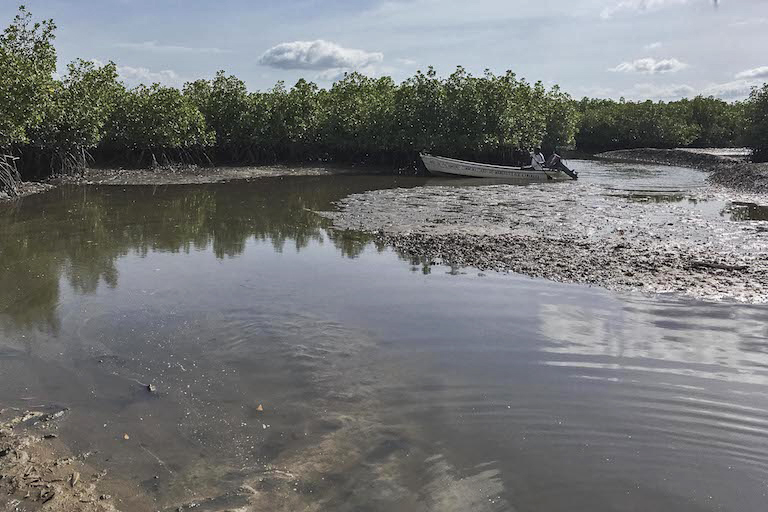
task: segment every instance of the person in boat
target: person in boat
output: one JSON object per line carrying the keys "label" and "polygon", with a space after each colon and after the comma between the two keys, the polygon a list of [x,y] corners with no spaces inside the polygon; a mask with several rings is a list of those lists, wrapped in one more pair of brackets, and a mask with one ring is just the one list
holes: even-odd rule
{"label": "person in boat", "polygon": [[543,170],[546,161],[542,153],[540,148],[536,147],[534,151],[531,161],[531,165],[534,170]]}

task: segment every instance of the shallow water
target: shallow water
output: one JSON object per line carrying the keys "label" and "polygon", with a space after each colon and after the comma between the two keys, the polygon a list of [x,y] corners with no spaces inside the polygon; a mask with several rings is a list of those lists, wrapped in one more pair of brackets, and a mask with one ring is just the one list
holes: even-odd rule
{"label": "shallow water", "polygon": [[[196,510],[225,510],[252,501],[257,510],[338,510],[542,511],[605,510],[753,511],[765,508],[768,478],[768,308],[615,294],[599,289],[465,269],[415,266],[361,234],[334,232],[313,210],[330,209],[332,202],[369,189],[447,184],[443,179],[339,176],[265,179],[243,184],[118,188],[62,188],[0,211],[0,407],[32,408],[51,404],[70,408],[60,434],[77,451],[94,451],[90,462],[108,470],[104,486],[128,510],[165,510],[197,502]],[[639,194],[674,198],[715,217],[729,205],[718,200],[688,201],[704,183],[697,171],[582,162],[582,182],[637,201]],[[260,492],[253,498],[237,491],[244,483]]]}

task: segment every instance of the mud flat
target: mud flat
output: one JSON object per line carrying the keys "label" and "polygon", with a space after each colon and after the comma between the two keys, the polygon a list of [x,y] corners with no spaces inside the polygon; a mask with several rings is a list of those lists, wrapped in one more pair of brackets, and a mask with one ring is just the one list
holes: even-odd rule
{"label": "mud flat", "polygon": [[110,496],[99,492],[98,485],[103,475],[89,465],[87,461],[89,454],[70,455],[57,441],[57,427],[66,415],[66,409],[49,409],[20,412],[0,409],[0,504],[2,510],[12,511],[103,512],[117,511]]}
{"label": "mud flat", "polygon": [[63,181],[84,184],[115,185],[155,185],[217,183],[236,180],[287,175],[323,175],[332,173],[331,168],[306,166],[295,169],[287,166],[241,167],[214,167],[180,166],[155,169],[87,169],[81,177],[69,178]]}
{"label": "mud flat", "polygon": [[[673,294],[708,300],[726,300],[750,303],[768,303],[768,224],[760,221],[739,222],[676,202],[637,201],[606,193],[605,189],[580,182],[556,185],[457,187],[440,186],[376,191],[350,196],[338,204],[340,211],[322,213],[333,220],[335,228],[371,232],[403,256],[423,265],[442,264],[487,270],[508,271],[563,282],[581,283],[620,290],[635,290],[653,294]],[[700,190],[691,194],[689,201],[725,200],[715,191]]]}
{"label": "mud flat", "polygon": [[6,192],[0,191],[0,203],[7,201],[10,201],[34,194],[44,192],[55,187],[53,184],[41,182],[23,182],[19,187],[19,197],[11,197]]}
{"label": "mud flat", "polygon": [[369,166],[358,167],[347,165],[325,164],[307,164],[289,165],[277,164],[259,166],[233,167],[170,166],[153,169],[104,169],[90,168],[85,170],[82,176],[62,178],[65,183],[111,185],[160,185],[217,183],[268,177],[291,176],[317,176],[347,174],[393,174],[392,169]]}
{"label": "mud flat", "polygon": [[736,152],[730,155],[724,151],[714,151],[710,152],[674,149],[659,149],[645,148],[613,151],[598,154],[599,158],[637,162],[662,164],[696,168],[710,173],[709,182],[718,185],[745,192],[768,193],[768,163],[757,164],[749,162]]}
{"label": "mud flat", "polygon": [[[297,165],[274,165],[239,167],[203,167],[194,165],[188,166],[165,166],[153,169],[89,168],[83,171],[82,175],[72,176],[55,176],[40,182],[23,182],[19,189],[20,197],[47,191],[60,184],[129,186],[136,185],[179,185],[221,183],[270,177],[293,176],[324,176],[346,174],[399,174],[390,168],[367,166],[358,167],[347,165],[301,164]],[[17,200],[0,191],[0,202]],[[406,170],[405,174],[413,174]]]}

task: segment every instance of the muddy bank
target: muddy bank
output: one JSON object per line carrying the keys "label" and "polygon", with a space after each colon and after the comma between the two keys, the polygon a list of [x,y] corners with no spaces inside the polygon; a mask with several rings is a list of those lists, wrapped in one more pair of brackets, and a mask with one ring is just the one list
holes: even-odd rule
{"label": "muddy bank", "polygon": [[[631,200],[586,183],[521,186],[500,185],[481,187],[432,187],[377,191],[351,196],[340,202],[340,212],[322,213],[332,219],[336,228],[374,232],[381,241],[393,247],[404,257],[427,266],[437,263],[473,267],[483,270],[507,271],[564,282],[582,283],[620,290],[636,290],[653,294],[669,293],[707,300],[732,300],[748,303],[768,303],[768,224],[758,221],[738,222],[718,214],[708,215],[684,203]],[[696,191],[688,201],[717,200],[717,192]]]}
{"label": "muddy bank", "polygon": [[0,203],[8,201],[12,201],[21,198],[38,193],[44,192],[55,187],[54,184],[43,182],[22,182],[18,189],[19,195],[16,197],[11,197],[5,192],[0,191]]}
{"label": "muddy bank", "polygon": [[71,454],[58,442],[57,430],[60,421],[65,421],[67,410],[47,408],[33,411],[0,410],[0,510],[9,511],[108,512],[117,510],[110,496],[99,491],[99,482],[105,475],[88,464],[89,453]]}
{"label": "muddy bank", "polygon": [[364,173],[383,173],[382,169],[369,167],[361,168],[348,166],[328,165],[308,165],[282,165],[239,167],[215,167],[181,166],[163,167],[155,169],[100,169],[92,168],[88,169],[79,177],[64,178],[60,181],[68,183],[110,185],[158,185],[217,183],[266,177],[287,176],[313,176]]}
{"label": "muddy bank", "polygon": [[743,157],[735,155],[729,156],[698,151],[675,149],[661,149],[646,148],[642,149],[616,150],[595,155],[600,158],[635,162],[671,165],[696,168],[710,173],[708,182],[745,192],[768,193],[768,163],[757,164],[746,161]]}
{"label": "muddy bank", "polygon": [[[378,166],[359,166],[328,164],[320,164],[280,165],[236,167],[169,166],[152,169],[122,169],[88,168],[79,176],[57,176],[41,182],[24,182],[19,189],[21,197],[47,191],[61,184],[130,186],[135,185],[176,185],[221,183],[270,177],[293,176],[323,176],[353,174],[382,175],[415,174],[412,169],[401,170]],[[0,192],[0,202],[19,199]]]}

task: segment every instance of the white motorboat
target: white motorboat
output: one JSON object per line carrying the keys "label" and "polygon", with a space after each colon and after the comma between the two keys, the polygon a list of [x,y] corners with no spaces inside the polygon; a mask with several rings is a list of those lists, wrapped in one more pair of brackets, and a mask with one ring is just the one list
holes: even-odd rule
{"label": "white motorboat", "polygon": [[436,175],[448,175],[466,177],[508,179],[526,181],[561,181],[574,180],[578,178],[577,173],[569,169],[559,158],[550,160],[549,166],[539,171],[531,166],[523,167],[515,167],[478,163],[431,155],[422,153],[420,156],[429,172]]}

